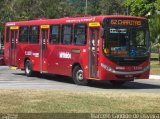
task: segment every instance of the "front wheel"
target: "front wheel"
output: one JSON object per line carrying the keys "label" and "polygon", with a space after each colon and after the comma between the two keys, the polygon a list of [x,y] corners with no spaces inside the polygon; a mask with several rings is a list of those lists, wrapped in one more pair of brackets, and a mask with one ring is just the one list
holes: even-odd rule
{"label": "front wheel", "polygon": [[81,85],[87,85],[88,81],[85,79],[84,78],[84,74],[82,68],[78,66],[76,66],[73,70],[73,79],[76,84]]}
{"label": "front wheel", "polygon": [[31,77],[33,74],[31,61],[30,60],[26,60],[25,65],[25,72],[26,76]]}

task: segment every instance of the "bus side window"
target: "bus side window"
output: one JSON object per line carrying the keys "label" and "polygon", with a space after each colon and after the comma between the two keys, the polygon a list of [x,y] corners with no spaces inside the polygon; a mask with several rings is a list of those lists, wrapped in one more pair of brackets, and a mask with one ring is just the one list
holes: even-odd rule
{"label": "bus side window", "polygon": [[52,25],[50,28],[50,44],[58,44],[59,43],[59,39],[60,31],[59,33],[60,29],[60,26],[58,25]]}
{"label": "bus side window", "polygon": [[29,33],[28,35],[29,31],[29,27],[27,26],[23,26],[21,27],[20,27],[19,40],[20,43],[28,43],[28,37]]}
{"label": "bus side window", "polygon": [[6,42],[9,42],[10,28],[8,26],[6,29]]}
{"label": "bus side window", "polygon": [[30,27],[29,38],[29,43],[34,44],[38,44],[39,42],[39,30],[40,30],[39,26],[32,26]]}
{"label": "bus side window", "polygon": [[86,43],[86,39],[87,35],[86,30],[87,32],[87,28],[86,24],[77,24],[76,26],[75,24],[74,38],[74,44],[77,45],[85,45]]}
{"label": "bus side window", "polygon": [[71,44],[72,40],[72,25],[71,24],[69,25],[62,25],[62,41],[61,39],[62,44]]}

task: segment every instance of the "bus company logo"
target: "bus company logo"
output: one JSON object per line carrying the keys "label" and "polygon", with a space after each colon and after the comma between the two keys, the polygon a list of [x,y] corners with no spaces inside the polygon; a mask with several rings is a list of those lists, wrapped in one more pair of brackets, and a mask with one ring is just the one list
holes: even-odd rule
{"label": "bus company logo", "polygon": [[32,55],[32,51],[25,51],[25,55],[31,56]]}
{"label": "bus company logo", "polygon": [[25,51],[25,55],[30,56],[39,57],[39,53],[34,53],[31,51]]}
{"label": "bus company logo", "polygon": [[15,26],[15,23],[13,22],[9,23],[7,23],[6,26]]}
{"label": "bus company logo", "polygon": [[60,58],[71,59],[71,54],[68,52],[60,52],[59,55]]}
{"label": "bus company logo", "polygon": [[70,23],[83,22],[91,22],[95,21],[95,17],[90,17],[88,18],[84,18],[74,19],[70,19],[66,20],[66,23]]}

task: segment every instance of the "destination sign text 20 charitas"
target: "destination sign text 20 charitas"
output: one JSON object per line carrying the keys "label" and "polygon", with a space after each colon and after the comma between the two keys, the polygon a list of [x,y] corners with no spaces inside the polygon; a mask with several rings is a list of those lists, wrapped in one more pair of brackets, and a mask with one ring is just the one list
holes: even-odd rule
{"label": "destination sign text 20 charitas", "polygon": [[114,25],[127,25],[134,26],[138,26],[142,25],[142,21],[138,20],[111,20],[111,24]]}

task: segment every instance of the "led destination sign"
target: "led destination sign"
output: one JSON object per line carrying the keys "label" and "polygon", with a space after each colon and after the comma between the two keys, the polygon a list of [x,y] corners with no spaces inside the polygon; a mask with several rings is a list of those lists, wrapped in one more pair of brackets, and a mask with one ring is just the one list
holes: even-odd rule
{"label": "led destination sign", "polygon": [[111,19],[110,24],[117,25],[127,25],[134,26],[138,26],[142,25],[142,21],[138,20],[112,20]]}
{"label": "led destination sign", "polygon": [[143,19],[138,19],[124,18],[106,18],[105,20],[104,18],[103,25],[106,26],[121,26],[136,27],[140,27],[138,26],[143,27],[148,27],[147,20]]}

